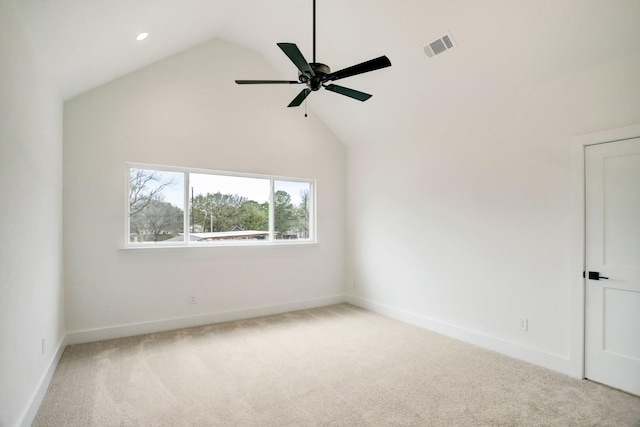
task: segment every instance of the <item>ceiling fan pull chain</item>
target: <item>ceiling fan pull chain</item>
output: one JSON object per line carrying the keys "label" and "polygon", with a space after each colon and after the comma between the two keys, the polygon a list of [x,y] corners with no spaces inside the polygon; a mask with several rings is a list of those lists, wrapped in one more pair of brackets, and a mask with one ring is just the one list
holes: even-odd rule
{"label": "ceiling fan pull chain", "polygon": [[307,101],[306,98],[304,103],[305,105],[305,115],[303,116],[308,117],[307,112]]}

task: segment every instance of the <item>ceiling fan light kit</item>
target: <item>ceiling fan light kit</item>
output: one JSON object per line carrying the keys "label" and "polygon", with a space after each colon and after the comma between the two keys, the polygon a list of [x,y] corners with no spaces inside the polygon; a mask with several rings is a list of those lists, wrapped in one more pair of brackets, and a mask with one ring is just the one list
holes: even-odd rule
{"label": "ceiling fan light kit", "polygon": [[334,84],[330,82],[391,66],[391,62],[385,55],[332,73],[328,65],[317,62],[315,57],[316,47],[316,33],[315,29],[316,15],[315,0],[313,0],[313,61],[309,64],[295,43],[276,43],[280,48],[294,64],[298,69],[298,80],[234,80],[238,84],[302,84],[306,86],[291,102],[288,107],[299,107],[310,93],[323,87],[327,90],[361,101],[369,99],[372,95],[352,89]]}

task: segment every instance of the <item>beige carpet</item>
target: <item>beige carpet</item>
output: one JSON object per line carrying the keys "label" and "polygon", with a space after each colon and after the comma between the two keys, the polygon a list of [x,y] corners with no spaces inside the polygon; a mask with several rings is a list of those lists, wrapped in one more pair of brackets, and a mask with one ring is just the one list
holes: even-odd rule
{"label": "beige carpet", "polygon": [[70,346],[65,351],[34,422],[34,426],[568,426],[640,426],[640,399],[591,382],[578,380],[488,351],[345,304],[261,318],[102,342]]}

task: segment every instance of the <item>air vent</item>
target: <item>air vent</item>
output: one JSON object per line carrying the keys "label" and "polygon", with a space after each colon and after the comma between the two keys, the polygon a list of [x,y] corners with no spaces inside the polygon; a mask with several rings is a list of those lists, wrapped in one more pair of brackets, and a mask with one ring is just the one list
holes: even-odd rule
{"label": "air vent", "polygon": [[440,54],[446,51],[455,47],[453,39],[449,33],[447,33],[439,38],[431,42],[426,46],[424,48],[425,53],[428,57],[432,57]]}

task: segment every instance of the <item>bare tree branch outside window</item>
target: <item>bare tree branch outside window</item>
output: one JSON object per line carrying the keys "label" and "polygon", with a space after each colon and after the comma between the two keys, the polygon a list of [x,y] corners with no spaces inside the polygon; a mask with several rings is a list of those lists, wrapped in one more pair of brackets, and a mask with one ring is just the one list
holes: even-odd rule
{"label": "bare tree branch outside window", "polygon": [[175,184],[174,178],[170,174],[149,170],[131,168],[129,176],[130,183],[129,200],[129,240],[138,242],[151,241],[156,242],[173,238],[183,232],[183,210],[165,201],[165,191]]}

